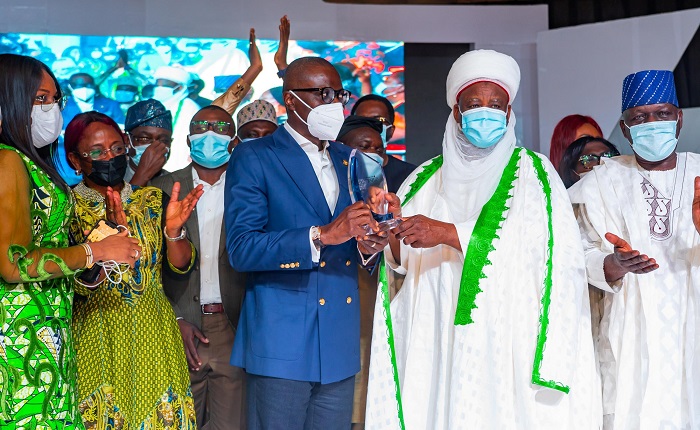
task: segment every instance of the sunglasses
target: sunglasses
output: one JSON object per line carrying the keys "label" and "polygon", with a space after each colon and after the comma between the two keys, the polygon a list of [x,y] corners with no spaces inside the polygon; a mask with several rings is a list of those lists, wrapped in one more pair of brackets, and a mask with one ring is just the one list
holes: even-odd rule
{"label": "sunglasses", "polygon": [[600,164],[601,158],[610,158],[621,155],[618,151],[611,150],[600,155],[593,154],[589,154],[583,155],[578,160],[585,168],[589,170],[596,166]]}

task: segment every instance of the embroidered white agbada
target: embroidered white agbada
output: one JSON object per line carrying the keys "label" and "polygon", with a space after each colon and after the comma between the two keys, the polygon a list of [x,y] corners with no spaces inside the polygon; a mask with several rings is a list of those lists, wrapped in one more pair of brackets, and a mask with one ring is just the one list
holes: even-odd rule
{"label": "embroidered white agbada", "polygon": [[[598,429],[601,421],[600,390],[595,367],[583,251],[576,222],[564,187],[547,158],[515,147],[515,116],[511,111],[507,133],[487,156],[479,159],[465,155],[464,136],[452,117],[448,118],[443,146],[444,165],[435,159],[423,164],[406,180],[397,195],[406,203],[401,210],[404,217],[420,214],[456,225],[463,253],[446,245],[421,250],[401,244],[401,261],[396,262],[386,248],[388,286],[380,282],[375,311],[367,405],[366,428],[395,430],[486,429]],[[495,215],[504,217],[493,243],[472,240],[473,230],[480,230],[479,215],[501,189],[499,180],[512,172],[512,188],[506,187],[505,209]],[[460,290],[465,254],[473,256],[485,251],[488,260],[471,306],[462,307]],[[448,78],[448,106],[454,105],[458,92],[476,71],[453,76],[459,58]],[[474,76],[496,81],[514,98],[518,79],[494,71],[490,76]],[[465,272],[478,277],[469,261]],[[489,63],[489,51],[476,57]],[[412,184],[425,181],[416,193]],[[456,326],[456,309],[460,308],[460,323]]]}
{"label": "embroidered white agbada", "polygon": [[[598,351],[603,384],[603,402],[605,429],[700,429],[700,272],[700,238],[693,225],[691,209],[695,177],[700,171],[700,156],[692,153],[678,153],[677,168],[667,171],[646,171],[641,169],[633,156],[623,156],[607,160],[569,190],[572,202],[576,206],[584,244],[589,283],[605,291],[603,312],[598,343]],[[608,231],[626,240],[635,249],[656,259],[660,269],[647,274],[627,274],[621,281],[611,285],[604,280],[603,259],[614,250],[604,237]]]}

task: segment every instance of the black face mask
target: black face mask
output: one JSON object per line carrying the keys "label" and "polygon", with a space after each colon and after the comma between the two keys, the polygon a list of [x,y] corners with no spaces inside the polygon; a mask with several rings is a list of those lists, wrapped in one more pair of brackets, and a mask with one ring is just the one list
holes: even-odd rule
{"label": "black face mask", "polygon": [[127,163],[126,153],[106,161],[100,160],[92,160],[92,172],[87,177],[93,181],[97,185],[106,187],[108,186],[113,187],[123,182],[126,173]]}

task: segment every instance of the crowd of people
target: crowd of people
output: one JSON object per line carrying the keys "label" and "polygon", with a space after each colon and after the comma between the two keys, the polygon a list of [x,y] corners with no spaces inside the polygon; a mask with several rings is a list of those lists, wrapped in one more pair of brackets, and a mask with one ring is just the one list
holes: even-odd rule
{"label": "crowd of people", "polygon": [[[158,67],[153,97],[136,102],[125,113],[98,97],[91,76],[79,73],[69,78],[73,102],[65,103],[60,83],[46,64],[30,56],[0,54],[0,246],[0,423],[3,429],[488,429],[688,429],[700,427],[700,408],[695,391],[700,385],[700,274],[700,156],[675,152],[683,121],[671,71],[648,70],[631,73],[622,83],[622,130],[635,155],[621,155],[592,118],[578,114],[564,117],[555,129],[549,158],[516,145],[513,103],[520,87],[520,68],[512,57],[490,50],[468,51],[455,61],[446,79],[447,117],[441,155],[416,166],[389,155],[386,147],[396,130],[395,104],[378,94],[356,97],[348,117],[344,109],[352,97],[335,66],[319,56],[278,61],[287,120],[280,125],[276,107],[261,99],[240,106],[261,68],[251,31],[251,68],[215,101],[184,98],[186,71]],[[365,202],[352,197],[348,172],[360,156],[381,168],[386,183],[371,194],[397,222],[389,224]],[[283,17],[279,31],[289,37],[289,22]]]}

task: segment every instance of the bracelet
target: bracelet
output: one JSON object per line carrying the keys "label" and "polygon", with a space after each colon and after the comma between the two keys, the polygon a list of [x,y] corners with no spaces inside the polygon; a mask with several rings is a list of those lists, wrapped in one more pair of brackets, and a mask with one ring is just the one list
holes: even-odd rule
{"label": "bracelet", "polygon": [[79,245],[85,250],[86,254],[86,259],[85,268],[92,268],[94,264],[94,256],[90,245],[86,243],[83,243]]}
{"label": "bracelet", "polygon": [[166,231],[166,228],[164,227],[163,231],[165,239],[170,242],[174,242],[182,240],[186,237],[186,229],[183,225],[180,235],[174,238],[169,237]]}

